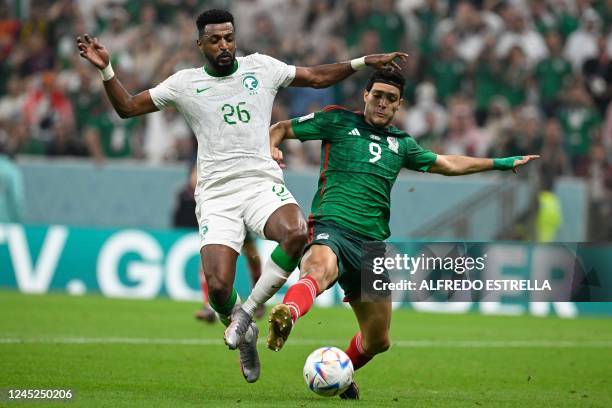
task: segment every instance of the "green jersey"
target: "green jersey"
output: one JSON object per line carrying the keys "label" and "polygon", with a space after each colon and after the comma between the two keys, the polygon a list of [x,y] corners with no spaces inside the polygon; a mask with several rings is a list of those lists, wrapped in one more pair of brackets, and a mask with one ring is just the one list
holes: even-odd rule
{"label": "green jersey", "polygon": [[292,128],[298,140],[322,140],[320,177],[317,192],[312,203],[311,215],[314,219],[333,221],[363,235],[379,240],[384,240],[389,236],[390,198],[391,189],[402,167],[425,172],[435,162],[437,155],[421,147],[406,133],[394,127],[384,129],[373,127],[365,122],[363,115],[337,107],[330,107],[320,111],[292,120]]}

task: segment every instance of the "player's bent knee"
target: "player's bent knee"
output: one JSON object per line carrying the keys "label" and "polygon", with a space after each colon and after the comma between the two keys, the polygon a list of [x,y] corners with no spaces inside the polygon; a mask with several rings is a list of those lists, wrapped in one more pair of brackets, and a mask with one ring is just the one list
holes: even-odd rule
{"label": "player's bent knee", "polygon": [[213,298],[216,303],[221,302],[225,302],[231,295],[233,288],[231,284],[228,284],[222,280],[213,277],[209,279],[208,278],[207,282],[209,297]]}
{"label": "player's bent knee", "polygon": [[288,243],[295,245],[300,245],[302,248],[306,244],[308,236],[307,233],[307,228],[305,222],[300,221],[288,226],[285,234],[285,238]]}
{"label": "player's bent knee", "polygon": [[378,339],[374,339],[373,341],[368,342],[364,342],[364,351],[368,354],[373,355],[383,353],[387,351],[390,347],[390,339],[386,336]]}
{"label": "player's bent knee", "polygon": [[314,263],[309,265],[304,271],[302,278],[307,276],[313,278],[317,282],[320,292],[322,292],[328,288],[331,284],[335,282],[337,275],[334,271],[330,270],[323,264]]}

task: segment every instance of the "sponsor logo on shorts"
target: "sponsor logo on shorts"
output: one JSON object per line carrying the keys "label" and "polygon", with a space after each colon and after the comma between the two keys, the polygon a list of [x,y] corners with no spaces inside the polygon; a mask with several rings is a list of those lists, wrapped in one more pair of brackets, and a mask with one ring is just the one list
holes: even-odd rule
{"label": "sponsor logo on shorts", "polygon": [[208,220],[203,220],[202,224],[200,228],[200,234],[203,238],[205,236],[208,231]]}
{"label": "sponsor logo on shorts", "polygon": [[277,184],[272,187],[272,190],[275,194],[280,200],[281,202],[293,198],[291,194],[287,188],[283,185],[281,184]]}
{"label": "sponsor logo on shorts", "polygon": [[316,239],[319,239],[324,240],[329,239],[329,234],[327,233],[319,233],[316,237]]}

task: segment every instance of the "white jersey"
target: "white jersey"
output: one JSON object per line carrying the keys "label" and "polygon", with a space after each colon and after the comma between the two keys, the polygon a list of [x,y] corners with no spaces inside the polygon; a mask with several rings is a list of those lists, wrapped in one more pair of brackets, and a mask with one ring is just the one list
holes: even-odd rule
{"label": "white jersey", "polygon": [[168,78],[156,87],[149,90],[154,104],[160,110],[168,106],[174,106],[181,112],[196,136],[198,144],[197,163],[199,187],[205,188],[220,180],[245,177],[260,176],[282,181],[282,172],[277,164],[271,157],[269,145],[269,129],[274,99],[279,88],[288,86],[294,80],[296,68],[268,56],[256,53],[245,57],[238,57],[234,66],[234,72],[229,75],[218,77],[210,75],[204,67],[181,70]]}

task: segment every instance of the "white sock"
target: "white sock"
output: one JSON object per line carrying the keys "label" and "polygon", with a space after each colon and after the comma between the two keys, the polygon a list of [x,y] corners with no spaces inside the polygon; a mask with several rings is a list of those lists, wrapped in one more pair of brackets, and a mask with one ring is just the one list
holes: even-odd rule
{"label": "white sock", "polygon": [[263,268],[261,277],[259,279],[252,290],[248,298],[245,302],[242,307],[250,316],[253,316],[255,309],[260,305],[265,304],[283,285],[291,273],[286,271],[279,266],[270,258],[269,258]]}

